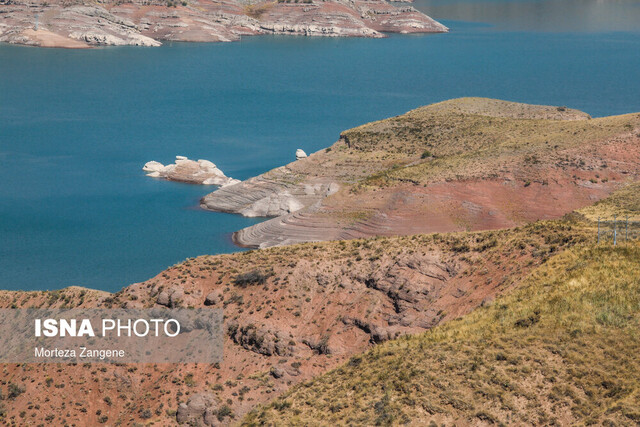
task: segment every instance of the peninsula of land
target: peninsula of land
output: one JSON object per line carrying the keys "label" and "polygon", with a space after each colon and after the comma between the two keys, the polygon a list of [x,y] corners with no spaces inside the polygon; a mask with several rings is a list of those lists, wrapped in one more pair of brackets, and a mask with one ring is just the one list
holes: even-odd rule
{"label": "peninsula of land", "polygon": [[481,230],[511,227],[542,219],[556,219],[575,209],[589,205],[606,196],[640,172],[640,117],[638,113],[592,119],[588,114],[564,107],[538,106],[481,98],[463,98],[426,106],[401,115],[344,131],[332,146],[243,182],[216,190],[202,199],[201,206],[210,210],[274,218],[236,232],[233,237],[237,244],[248,247],[264,247],[314,241],[436,232]]}

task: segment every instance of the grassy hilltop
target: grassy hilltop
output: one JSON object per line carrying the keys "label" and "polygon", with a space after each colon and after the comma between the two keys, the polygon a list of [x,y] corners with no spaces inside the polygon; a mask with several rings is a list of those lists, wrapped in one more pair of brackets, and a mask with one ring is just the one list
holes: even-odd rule
{"label": "grassy hilltop", "polygon": [[593,119],[584,113],[562,107],[535,106],[488,99],[463,98],[422,107],[399,116],[368,124],[343,132],[340,138],[347,143],[347,150],[355,155],[380,152],[392,153],[399,163],[367,178],[360,187],[364,188],[390,185],[401,182],[410,182],[421,185],[439,181],[497,177],[506,172],[513,172],[524,182],[555,169],[565,170],[573,168],[596,171],[603,165],[593,161],[585,169],[588,153],[571,150],[587,147],[617,135],[632,131],[640,126],[640,114],[631,114]]}
{"label": "grassy hilltop", "polygon": [[623,187],[605,199],[597,202],[595,204],[581,208],[578,212],[590,220],[595,222],[599,218],[606,220],[611,220],[616,215],[619,220],[624,220],[627,216],[629,220],[637,221],[640,220],[640,184],[636,183],[632,183]]}

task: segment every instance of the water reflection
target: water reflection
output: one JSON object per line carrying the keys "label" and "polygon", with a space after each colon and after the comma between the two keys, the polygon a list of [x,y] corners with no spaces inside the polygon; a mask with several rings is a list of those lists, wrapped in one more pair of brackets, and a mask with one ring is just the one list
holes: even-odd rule
{"label": "water reflection", "polygon": [[500,30],[521,31],[590,32],[613,31],[640,31],[640,1],[636,0],[415,0],[414,7],[439,20],[468,21],[490,23]]}

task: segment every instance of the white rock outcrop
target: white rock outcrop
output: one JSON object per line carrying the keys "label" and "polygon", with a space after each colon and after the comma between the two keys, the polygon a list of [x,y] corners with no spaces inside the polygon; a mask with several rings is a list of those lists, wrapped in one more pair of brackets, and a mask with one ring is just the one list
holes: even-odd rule
{"label": "white rock outcrop", "polygon": [[275,169],[257,177],[218,189],[201,199],[201,206],[206,209],[222,212],[236,213],[248,217],[276,217],[300,211],[319,202],[326,197],[335,193],[341,188],[337,182],[324,180],[296,182],[298,176],[285,166]]}
{"label": "white rock outcrop", "polygon": [[308,157],[307,156],[307,154],[301,149],[297,149],[295,154],[296,156],[296,160],[297,160]]}
{"label": "white rock outcrop", "polygon": [[143,171],[148,172],[160,172],[165,166],[162,164],[156,161],[150,161],[145,164],[143,168]]}
{"label": "white rock outcrop", "polygon": [[149,177],[160,178],[176,181],[183,182],[206,185],[228,186],[240,182],[239,180],[228,177],[211,161],[200,159],[196,161],[188,159],[186,156],[176,156],[175,164],[164,165],[156,161],[147,162],[142,169]]}
{"label": "white rock outcrop", "polygon": [[267,217],[278,216],[283,214],[295,212],[305,207],[304,204],[288,191],[285,190],[277,194],[271,194],[255,202],[239,212],[241,215],[248,217]]}

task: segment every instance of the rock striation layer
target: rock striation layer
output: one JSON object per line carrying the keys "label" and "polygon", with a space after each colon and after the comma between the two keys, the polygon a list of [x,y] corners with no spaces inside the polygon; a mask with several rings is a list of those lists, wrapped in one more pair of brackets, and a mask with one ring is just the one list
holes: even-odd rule
{"label": "rock striation layer", "polygon": [[201,206],[206,209],[230,213],[237,213],[249,217],[275,217],[292,213],[316,204],[326,197],[338,191],[339,186],[336,182],[321,179],[303,182],[298,182],[297,173],[287,167],[281,167],[263,175],[241,182],[235,186],[225,187],[204,197],[201,202]]}
{"label": "rock striation layer", "polygon": [[229,0],[214,1],[206,0],[136,0],[129,2],[109,1],[90,4],[82,0],[65,1],[59,0],[0,0],[0,42],[49,47],[82,48],[105,45],[159,46],[162,40],[198,42],[226,42],[239,40],[241,36],[267,34],[343,37],[384,37],[383,32],[414,33],[447,32],[447,28],[410,6],[396,7],[384,0],[294,0],[261,1]]}

